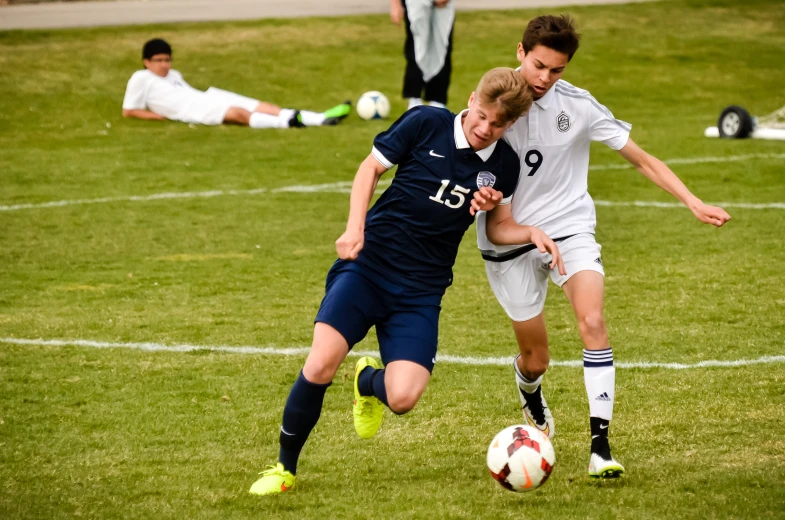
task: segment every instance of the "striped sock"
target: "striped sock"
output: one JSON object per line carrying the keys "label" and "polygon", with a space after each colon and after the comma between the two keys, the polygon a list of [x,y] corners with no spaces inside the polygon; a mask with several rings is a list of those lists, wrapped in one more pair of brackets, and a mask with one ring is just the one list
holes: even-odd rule
{"label": "striped sock", "polygon": [[612,416],[615,393],[615,368],[613,364],[612,347],[601,350],[584,350],[584,378],[590,409],[590,416],[610,421]]}

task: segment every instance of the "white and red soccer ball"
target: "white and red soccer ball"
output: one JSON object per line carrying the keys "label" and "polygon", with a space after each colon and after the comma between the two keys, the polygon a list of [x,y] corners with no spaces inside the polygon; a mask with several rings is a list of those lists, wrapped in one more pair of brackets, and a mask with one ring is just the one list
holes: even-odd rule
{"label": "white and red soccer ball", "polygon": [[515,425],[504,429],[496,435],[490,444],[487,455],[487,465],[492,476],[503,488],[516,492],[533,491],[545,483],[550,475],[555,463],[555,453],[552,445],[547,436],[534,427],[523,425]]}

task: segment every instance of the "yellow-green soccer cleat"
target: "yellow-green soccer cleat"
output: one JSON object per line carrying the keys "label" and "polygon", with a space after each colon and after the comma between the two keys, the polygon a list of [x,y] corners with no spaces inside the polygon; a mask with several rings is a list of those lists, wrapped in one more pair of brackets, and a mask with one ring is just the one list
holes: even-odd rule
{"label": "yellow-green soccer cleat", "polygon": [[325,119],[322,125],[325,126],[333,126],[338,124],[351,113],[351,101],[349,99],[343,103],[331,108],[324,112]]}
{"label": "yellow-green soccer cleat", "polygon": [[358,360],[355,368],[354,387],[354,397],[353,412],[355,429],[358,435],[362,438],[370,438],[374,436],[380,428],[383,417],[384,405],[379,399],[374,396],[361,396],[358,387],[358,381],[361,371],[365,368],[370,366],[375,369],[382,369],[381,364],[375,359],[371,357],[363,357]]}
{"label": "yellow-green soccer cleat", "polygon": [[290,472],[285,470],[281,463],[278,463],[274,466],[269,466],[268,469],[259,474],[263,476],[251,486],[249,493],[256,495],[265,495],[278,494],[293,489],[295,485],[296,476]]}

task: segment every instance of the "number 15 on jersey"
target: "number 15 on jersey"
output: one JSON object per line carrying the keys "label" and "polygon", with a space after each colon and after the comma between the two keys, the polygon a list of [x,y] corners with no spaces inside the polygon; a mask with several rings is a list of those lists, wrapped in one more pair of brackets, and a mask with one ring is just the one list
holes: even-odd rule
{"label": "number 15 on jersey", "polygon": [[450,192],[450,196],[455,196],[458,201],[453,202],[451,198],[446,199],[442,199],[445,191],[451,182],[447,179],[442,180],[440,188],[435,196],[430,196],[429,199],[454,209],[460,208],[465,203],[465,195],[471,194],[471,190],[463,187],[456,184]]}

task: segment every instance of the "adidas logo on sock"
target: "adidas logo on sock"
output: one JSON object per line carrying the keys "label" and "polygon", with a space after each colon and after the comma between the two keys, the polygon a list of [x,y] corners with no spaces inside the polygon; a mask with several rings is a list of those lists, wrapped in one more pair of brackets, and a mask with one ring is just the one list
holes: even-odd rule
{"label": "adidas logo on sock", "polygon": [[603,393],[596,397],[595,400],[602,401],[609,401],[611,400],[607,393],[605,392],[603,392]]}

